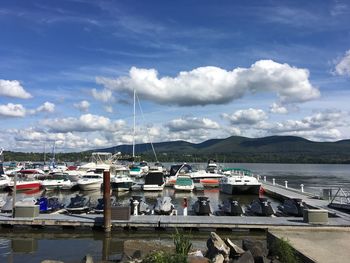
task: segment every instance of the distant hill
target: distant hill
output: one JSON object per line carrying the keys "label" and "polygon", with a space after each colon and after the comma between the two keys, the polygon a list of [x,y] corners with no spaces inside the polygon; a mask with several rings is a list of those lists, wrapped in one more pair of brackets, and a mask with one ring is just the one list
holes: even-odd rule
{"label": "distant hill", "polygon": [[[299,163],[350,163],[350,140],[345,140],[334,142],[314,142],[300,137],[292,136],[272,136],[260,138],[249,138],[237,136],[232,136],[225,139],[212,139],[197,144],[184,141],[175,141],[155,143],[153,145],[157,153],[159,159],[163,159],[166,161],[176,161],[187,160],[191,157],[197,161],[205,161],[209,158],[215,158],[221,161],[240,162],[276,162]],[[148,143],[134,145],[137,155],[147,156],[152,159],[152,146]],[[132,145],[121,145],[109,148],[101,149],[97,151],[113,152],[111,153],[120,152],[124,154],[132,154]]]}
{"label": "distant hill", "polygon": [[[350,140],[345,140],[334,142],[313,142],[300,137],[290,136],[272,136],[260,138],[249,138],[237,136],[233,136],[223,139],[212,139],[197,144],[184,141],[174,141],[155,143],[153,145],[157,154],[158,160],[162,162],[204,162],[211,158],[215,159],[219,162],[255,162],[288,163],[350,163]],[[33,161],[44,161],[44,153],[30,153],[12,152],[8,151],[4,153],[5,161],[24,161],[28,160]],[[78,161],[86,162],[90,160],[92,149],[91,151],[68,153],[56,153],[56,159],[73,162]],[[144,143],[135,145],[135,151],[139,158],[151,161],[155,160],[150,143]],[[121,145],[113,147],[93,150],[98,151],[115,153],[120,152],[128,157],[132,156],[132,145]],[[46,161],[51,157],[46,155]]]}

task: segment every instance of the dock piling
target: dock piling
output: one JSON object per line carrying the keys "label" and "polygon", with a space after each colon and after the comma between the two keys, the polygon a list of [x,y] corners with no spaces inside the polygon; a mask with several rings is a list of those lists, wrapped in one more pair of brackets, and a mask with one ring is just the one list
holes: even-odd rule
{"label": "dock piling", "polygon": [[304,184],[299,185],[301,186],[301,192],[304,192]]}
{"label": "dock piling", "polygon": [[104,171],[103,176],[103,183],[104,187],[103,188],[104,208],[104,231],[108,233],[109,232],[111,231],[111,209],[110,190],[110,172],[108,171]]}
{"label": "dock piling", "polygon": [[266,182],[266,176],[264,176],[264,182]]}
{"label": "dock piling", "polygon": [[288,188],[288,181],[284,181],[285,183],[285,188]]}
{"label": "dock piling", "polygon": [[273,185],[275,185],[275,178],[273,178],[272,181],[273,181]]}

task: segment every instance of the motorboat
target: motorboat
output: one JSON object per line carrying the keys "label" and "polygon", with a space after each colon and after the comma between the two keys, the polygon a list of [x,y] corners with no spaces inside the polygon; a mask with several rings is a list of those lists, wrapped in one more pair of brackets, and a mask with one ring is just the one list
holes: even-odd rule
{"label": "motorboat", "polygon": [[232,195],[235,194],[253,194],[258,195],[260,190],[261,184],[252,174],[249,170],[237,168],[230,168],[228,169],[224,169],[223,172],[224,176],[221,179],[219,183],[219,188],[221,192]]}
{"label": "motorboat", "polygon": [[260,216],[270,216],[274,214],[275,212],[271,205],[271,202],[268,201],[267,198],[259,198],[257,199],[252,201],[252,203],[247,207],[247,211],[245,211],[249,214]]}
{"label": "motorboat", "polygon": [[282,214],[287,215],[299,217],[303,217],[303,211],[306,207],[305,203],[299,198],[292,198],[290,199],[286,199],[282,205],[278,206],[278,209]]}
{"label": "motorboat", "polygon": [[42,197],[38,199],[36,204],[40,205],[39,206],[39,209],[41,213],[47,213],[57,211],[64,208],[64,204],[61,203],[57,197],[52,197],[48,198],[44,197]]}
{"label": "motorboat", "polygon": [[173,165],[171,166],[169,175],[167,179],[166,184],[169,186],[173,186],[176,182],[177,177],[179,176],[186,175],[190,177],[193,181],[195,183],[199,183],[203,185],[205,187],[216,187],[219,185],[219,181],[223,176],[222,174],[216,173],[209,173],[204,170],[194,170],[189,164],[183,163],[185,164],[177,165]]}
{"label": "motorboat", "polygon": [[174,188],[177,191],[193,191],[194,187],[194,183],[190,176],[182,175],[184,176],[178,176],[175,183]]}
{"label": "motorboat", "polygon": [[154,211],[156,214],[163,215],[171,215],[175,207],[172,202],[172,201],[171,197],[167,196],[162,196],[164,197],[158,197],[156,203],[154,207]]}
{"label": "motorboat", "polygon": [[165,183],[164,174],[163,172],[155,171],[149,171],[145,176],[145,180],[143,186],[143,190],[146,191],[161,191],[164,189]]}
{"label": "motorboat", "polygon": [[230,199],[226,199],[219,205],[219,209],[226,215],[235,216],[240,216],[245,213],[242,207],[237,200]]}
{"label": "motorboat", "polygon": [[198,198],[197,196],[197,201],[193,204],[192,208],[195,214],[198,215],[208,215],[212,214],[212,210],[210,205],[210,201],[208,197],[203,196],[199,196]]}
{"label": "motorboat", "polygon": [[67,212],[72,213],[84,213],[90,210],[90,198],[88,198],[88,197],[76,194],[76,196],[71,198],[70,202],[66,207]]}
{"label": "motorboat", "polygon": [[134,165],[136,164],[131,165],[130,170],[130,176],[133,176],[137,178],[141,178],[145,176],[148,172],[150,170],[148,165],[147,162],[143,161],[138,164],[140,165]]}
{"label": "motorboat", "polygon": [[[104,212],[104,198],[99,198],[97,201],[97,205],[93,208],[93,212],[95,213],[99,213],[99,214]],[[111,206],[118,206],[117,201],[115,196],[111,196],[110,198]]]}
{"label": "motorboat", "polygon": [[[36,190],[40,189],[41,185],[42,185],[42,181],[38,180],[34,180],[29,178],[18,178],[18,180],[16,180],[16,191],[23,191],[32,190]],[[11,190],[13,190],[15,182],[13,181],[15,180],[11,180],[8,186]]]}
{"label": "motorboat", "polygon": [[70,181],[68,177],[68,174],[64,173],[56,173],[54,174],[53,174],[42,181],[42,185],[43,189],[47,191],[52,190],[70,190],[75,184]]}
{"label": "motorboat", "polygon": [[217,164],[216,160],[212,159],[209,159],[207,163],[206,172],[209,173],[219,173],[219,168]]}
{"label": "motorboat", "polygon": [[155,163],[154,164],[154,165],[149,166],[149,171],[157,171],[165,173],[166,171],[166,170],[162,163],[158,162],[157,162]]}
{"label": "motorboat", "polygon": [[127,191],[131,190],[132,185],[134,184],[134,180],[130,177],[130,171],[128,167],[124,166],[120,166],[112,168],[114,170],[111,170],[111,179],[110,177],[111,182],[111,186],[112,190],[119,191]]}
{"label": "motorboat", "polygon": [[0,174],[0,190],[7,188],[11,181],[9,177],[5,174]]}
{"label": "motorboat", "polygon": [[77,183],[78,187],[82,190],[84,191],[95,190],[101,189],[101,188],[103,181],[103,175],[98,173],[88,173],[84,175],[77,181]]}
{"label": "motorboat", "polygon": [[[137,204],[138,208],[138,214],[143,215],[152,213],[151,212],[150,205],[147,203],[146,202],[144,197],[140,196],[132,196],[132,197],[130,200],[131,214],[133,214],[135,209],[135,204]],[[135,202],[136,201],[138,202]]]}

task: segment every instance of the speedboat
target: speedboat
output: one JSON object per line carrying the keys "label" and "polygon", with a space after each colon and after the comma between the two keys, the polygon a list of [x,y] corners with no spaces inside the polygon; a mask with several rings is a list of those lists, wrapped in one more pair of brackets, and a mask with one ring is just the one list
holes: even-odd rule
{"label": "speedboat", "polygon": [[191,177],[185,175],[183,176],[178,176],[175,183],[174,188],[177,191],[193,191],[194,187],[194,183]]}
{"label": "speedboat", "polygon": [[71,198],[70,202],[66,208],[66,210],[70,213],[82,213],[86,212],[90,210],[90,198],[88,198],[88,197],[76,194],[76,196]]}
{"label": "speedboat", "polygon": [[7,185],[9,185],[11,181],[9,177],[5,174],[0,174],[0,190],[1,190],[5,188],[9,186]]}
{"label": "speedboat", "polygon": [[145,179],[143,186],[143,190],[146,191],[161,191],[164,189],[165,183],[164,176],[163,172],[155,171],[150,171],[146,174]]}
{"label": "speedboat", "polygon": [[200,215],[208,215],[212,214],[212,210],[210,205],[210,201],[208,197],[203,196],[199,196],[198,198],[197,196],[197,201],[193,204],[192,208],[195,213],[195,214]]}
{"label": "speedboat", "polygon": [[69,190],[73,187],[74,183],[72,183],[69,179],[67,174],[63,173],[56,173],[54,174],[53,174],[42,181],[42,186],[46,191],[53,190]]}
{"label": "speedboat", "polygon": [[48,198],[44,197],[42,197],[38,199],[36,204],[40,205],[39,206],[39,209],[41,213],[45,213],[52,212],[62,209],[64,206],[58,199],[57,197],[52,197]]}
{"label": "speedboat", "polygon": [[110,172],[115,174],[113,176],[111,173],[111,186],[112,190],[119,191],[127,191],[131,190],[132,185],[134,184],[134,180],[130,177],[130,169],[124,166],[113,167],[113,171]]}
{"label": "speedboat", "polygon": [[154,207],[154,211],[156,214],[163,215],[170,215],[173,211],[175,207],[172,202],[171,197],[167,196],[163,196],[165,197],[158,197],[156,203]]}
{"label": "speedboat", "polygon": [[130,176],[133,176],[137,178],[141,178],[148,173],[149,169],[147,162],[143,161],[138,164],[140,165],[134,165],[136,164],[131,165],[130,170]]}
{"label": "speedboat", "polygon": [[284,214],[298,217],[302,217],[303,215],[303,211],[306,207],[304,202],[299,198],[294,198],[290,199],[285,199],[283,205],[279,206],[278,207],[279,211]]}
{"label": "speedboat", "polygon": [[271,205],[271,202],[268,201],[267,198],[259,198],[255,200],[247,207],[247,213],[259,216],[270,216],[274,214],[275,212]]}
{"label": "speedboat", "polygon": [[235,216],[240,216],[244,213],[243,209],[237,200],[229,199],[225,199],[221,205],[219,205],[219,209],[226,215]]}
{"label": "speedboat", "polygon": [[261,184],[256,178],[252,176],[252,174],[249,170],[237,168],[229,168],[223,170],[224,177],[222,177],[219,183],[219,188],[221,192],[232,195],[235,194],[254,194],[258,195],[260,190]]}
{"label": "speedboat", "polygon": [[92,190],[96,190],[101,189],[101,186],[103,182],[103,176],[102,174],[88,173],[84,175],[83,175],[81,179],[78,180],[77,184],[81,190],[85,191]]}
{"label": "speedboat", "polygon": [[[29,178],[18,178],[18,179],[16,182],[16,191],[22,191],[33,190],[37,190],[41,188],[42,182],[38,180],[34,180]],[[8,188],[13,189],[14,187],[14,181],[10,181]]]}
{"label": "speedboat", "polygon": [[135,213],[134,212],[136,202],[134,201],[137,201],[138,210],[138,214],[142,215],[146,214],[150,214],[151,211],[150,206],[147,202],[146,204],[145,198],[141,196],[132,196],[132,197],[130,200],[131,214]]}
{"label": "speedboat", "polygon": [[216,187],[219,185],[219,181],[223,176],[222,174],[214,173],[209,173],[204,170],[194,170],[189,164],[183,163],[185,164],[177,165],[172,165],[170,169],[170,173],[168,178],[167,179],[167,185],[169,186],[173,186],[176,182],[177,177],[182,175],[186,175],[190,177],[194,182],[195,183],[199,183],[206,187]]}
{"label": "speedboat", "polygon": [[209,173],[219,173],[219,170],[216,160],[212,159],[209,159],[207,163],[206,172]]}

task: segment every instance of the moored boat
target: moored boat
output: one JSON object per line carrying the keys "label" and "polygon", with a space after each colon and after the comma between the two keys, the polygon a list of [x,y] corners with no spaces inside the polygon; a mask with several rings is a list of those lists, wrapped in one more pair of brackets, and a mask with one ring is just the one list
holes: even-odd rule
{"label": "moored boat", "polygon": [[156,203],[154,207],[154,211],[156,214],[163,215],[171,215],[175,207],[172,202],[171,197],[167,196],[162,196],[164,197],[158,197]]}
{"label": "moored boat", "polygon": [[199,196],[198,198],[197,196],[197,201],[193,204],[192,208],[195,214],[198,215],[208,215],[212,214],[212,210],[210,205],[210,201],[208,197],[203,196]]}
{"label": "moored boat", "polygon": [[185,175],[183,176],[178,176],[174,185],[174,189],[177,191],[193,191],[194,187],[194,183],[191,177]]}
{"label": "moored boat", "polygon": [[77,183],[78,187],[82,190],[84,191],[95,190],[101,189],[101,186],[103,182],[103,176],[102,174],[88,173],[84,175],[77,181]]}
{"label": "moored boat", "polygon": [[150,171],[146,174],[145,179],[145,181],[143,185],[143,190],[146,191],[161,191],[163,190],[165,185],[165,181],[163,172],[155,171]]}
{"label": "moored boat", "polygon": [[250,205],[247,207],[247,211],[245,211],[249,214],[260,216],[270,216],[274,214],[275,212],[271,205],[271,202],[268,201],[267,198],[259,198],[257,199],[252,201]]}
{"label": "moored boat", "polygon": [[75,184],[70,181],[67,174],[63,173],[56,173],[54,174],[53,174],[42,181],[42,186],[46,191],[53,190],[70,190]]}
{"label": "moored boat", "polygon": [[90,210],[90,198],[88,198],[88,197],[76,194],[76,196],[71,198],[70,203],[67,205],[66,210],[70,213],[82,213],[86,212]]}
{"label": "moored boat", "polygon": [[241,216],[244,212],[243,208],[242,207],[237,200],[231,199],[226,199],[219,205],[219,209],[226,215],[235,216]]}

